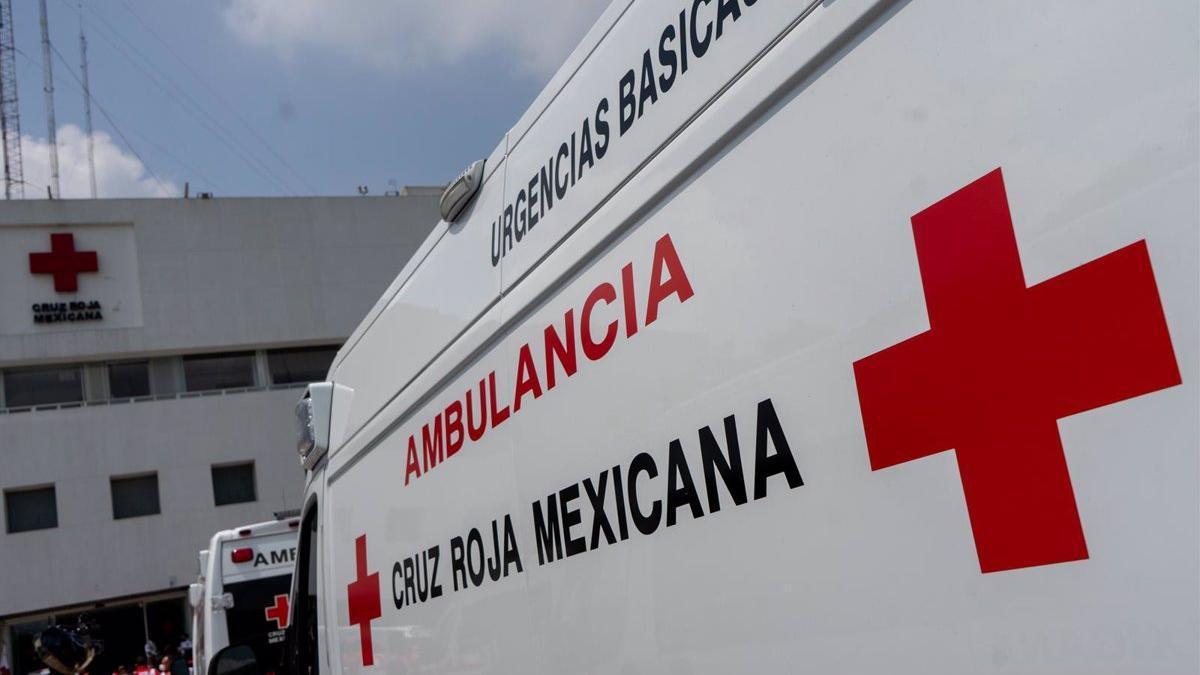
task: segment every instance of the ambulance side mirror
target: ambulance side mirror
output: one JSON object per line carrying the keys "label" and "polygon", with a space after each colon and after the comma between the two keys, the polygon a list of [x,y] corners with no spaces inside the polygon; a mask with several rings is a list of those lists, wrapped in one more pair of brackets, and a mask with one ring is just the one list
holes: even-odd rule
{"label": "ambulance side mirror", "polygon": [[204,585],[199,583],[193,583],[189,585],[188,596],[189,606],[193,608],[201,608],[202,606],[204,591]]}
{"label": "ambulance side mirror", "polygon": [[228,646],[218,651],[211,659],[207,675],[261,675],[262,671],[257,661],[256,655],[250,646],[242,644]]}
{"label": "ambulance side mirror", "polygon": [[354,392],[351,388],[331,382],[315,382],[310,384],[295,408],[298,427],[297,450],[300,456],[302,466],[308,471],[328,450],[341,442]]}

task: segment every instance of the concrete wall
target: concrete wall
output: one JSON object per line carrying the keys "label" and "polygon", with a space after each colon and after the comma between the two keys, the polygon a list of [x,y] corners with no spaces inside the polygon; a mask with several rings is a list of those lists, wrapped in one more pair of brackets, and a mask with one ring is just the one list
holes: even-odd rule
{"label": "concrete wall", "polygon": [[[7,415],[0,419],[2,486],[54,484],[57,490],[58,528],[0,535],[0,615],[184,586],[196,576],[196,555],[216,530],[271,518],[272,512],[300,506],[303,476],[296,453],[291,409],[301,390],[289,389]],[[109,478],[117,476],[157,471],[161,514],[113,520]],[[214,507],[210,466],[246,460],[255,461],[257,502]]]}
{"label": "concrete wall", "polygon": [[199,200],[84,200],[4,202],[0,207],[0,236],[6,226],[134,223],[144,325],[139,328],[76,330],[25,335],[0,335],[0,365],[68,360],[336,339],[346,337],[437,222],[436,195],[420,194],[407,197],[283,198],[246,198]]}
{"label": "concrete wall", "polygon": [[[0,617],[185,586],[196,575],[196,553],[216,530],[268,519],[276,511],[300,507],[303,475],[296,456],[292,407],[303,389],[289,388],[0,414],[0,490],[53,483],[57,489],[58,528],[9,534],[0,526]],[[0,202],[0,237],[6,227],[133,223],[143,324],[132,328],[77,326],[30,335],[0,335],[0,370],[47,362],[86,363],[118,358],[159,357],[237,348],[260,349],[301,344],[339,343],[346,338],[436,223],[436,191],[417,191],[415,196],[367,198],[47,201]],[[109,478],[152,471],[158,474],[161,514],[113,520]],[[258,500],[252,503],[215,507],[210,472],[212,464],[254,460]],[[49,283],[30,276],[28,284]]]}

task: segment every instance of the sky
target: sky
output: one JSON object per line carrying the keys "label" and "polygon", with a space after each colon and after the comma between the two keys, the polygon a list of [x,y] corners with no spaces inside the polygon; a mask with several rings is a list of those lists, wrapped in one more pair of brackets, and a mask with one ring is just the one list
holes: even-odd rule
{"label": "sky", "polygon": [[[471,162],[487,155],[524,111],[608,4],[606,0],[207,0],[48,0],[62,198],[84,198],[90,195],[82,89],[80,85],[80,17],[87,39],[98,194],[101,198],[178,196],[187,182],[192,194],[208,190],[218,196],[353,195],[364,184],[371,194],[382,194],[393,185],[443,185]],[[43,87],[41,38],[37,0],[12,0],[26,198],[45,197],[49,174],[48,125]]]}

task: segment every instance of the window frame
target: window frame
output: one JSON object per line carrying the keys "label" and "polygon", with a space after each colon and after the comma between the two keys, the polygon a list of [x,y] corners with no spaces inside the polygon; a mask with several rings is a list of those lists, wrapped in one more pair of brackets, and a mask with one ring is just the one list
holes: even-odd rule
{"label": "window frame", "polygon": [[[258,495],[257,469],[255,460],[244,460],[233,462],[219,463],[210,465],[210,478],[212,487],[214,507],[218,507],[259,502]],[[250,470],[250,482],[252,493],[252,498],[248,500],[226,501],[218,501],[217,476],[218,471],[243,468],[248,466]]]}
{"label": "window frame", "polygon": [[[320,381],[324,378],[336,357],[337,353],[341,346],[337,344],[326,344],[324,345],[313,345],[297,347],[275,348],[265,350],[266,373],[272,386],[281,385],[305,384]],[[284,356],[291,354],[300,354],[307,352],[332,352],[328,367],[315,379],[289,379],[285,381],[277,380],[271,357]]]}
{"label": "window frame", "polygon": [[[182,391],[186,393],[195,393],[217,391],[232,389],[246,389],[258,386],[258,381],[256,361],[256,353],[252,350],[232,351],[183,355],[181,359]],[[214,387],[193,388],[188,376],[188,364],[207,360],[226,359],[243,358],[247,359],[249,380],[247,384],[226,385]]]}
{"label": "window frame", "polygon": [[[12,409],[36,409],[41,407],[80,404],[86,400],[85,371],[84,363],[66,363],[64,364],[46,364],[34,366],[23,366],[5,369],[2,383],[4,388],[3,395],[6,407]],[[43,371],[67,371],[72,369],[75,373],[78,386],[78,398],[63,400],[14,404],[9,390],[13,375]]]}
{"label": "window frame", "polygon": [[[157,470],[139,473],[110,476],[110,497],[113,521],[153,516],[162,514],[162,506],[161,485]],[[115,487],[119,483],[123,482],[143,480],[151,477],[154,482],[155,508],[154,512],[134,513],[123,515],[117,515],[117,499]]]}
{"label": "window frame", "polygon": [[[314,497],[305,510],[300,523],[296,563],[291,595],[292,599],[292,614],[287,639],[285,671],[319,675],[322,666],[322,657],[327,654],[326,645],[322,645],[321,598],[324,561],[321,544],[322,530],[318,516],[318,502]],[[315,587],[310,589],[310,579]]]}
{"label": "window frame", "polygon": [[[105,381],[108,391],[108,400],[118,400],[120,401],[138,399],[154,395],[153,379],[150,364],[150,360],[148,359],[135,359],[105,362],[104,365]],[[142,363],[145,367],[146,381],[146,393],[129,396],[118,396],[114,393],[112,385],[112,368],[115,366],[119,367],[133,365]]]}
{"label": "window frame", "polygon": [[[28,532],[34,532],[60,528],[57,499],[56,483],[48,483],[35,485],[7,488],[3,490],[5,533],[10,535]],[[14,530],[12,524],[10,496],[16,494],[46,491],[50,491],[53,508],[53,524],[41,527],[24,528]]]}

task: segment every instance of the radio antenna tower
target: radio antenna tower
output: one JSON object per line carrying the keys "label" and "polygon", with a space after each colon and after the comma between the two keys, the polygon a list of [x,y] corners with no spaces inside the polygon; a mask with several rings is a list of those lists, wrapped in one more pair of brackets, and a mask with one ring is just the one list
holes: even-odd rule
{"label": "radio antenna tower", "polygon": [[15,45],[12,21],[11,0],[0,0],[0,135],[3,141],[4,187],[6,199],[24,198],[24,187],[15,59]]}
{"label": "radio antenna tower", "polygon": [[44,66],[43,74],[48,130],[48,142],[50,158],[50,181],[49,190],[51,198],[59,198],[60,194],[58,151],[56,136],[56,125],[54,107],[54,92],[51,55],[51,46],[49,35],[46,0],[39,0],[40,20]]}
{"label": "radio antenna tower", "polygon": [[90,195],[93,200],[97,198],[97,187],[94,154],[93,130],[87,54],[87,44],[84,32],[82,1],[79,5],[80,21],[80,43],[81,67],[86,131],[87,139],[87,150],[90,184]]}

